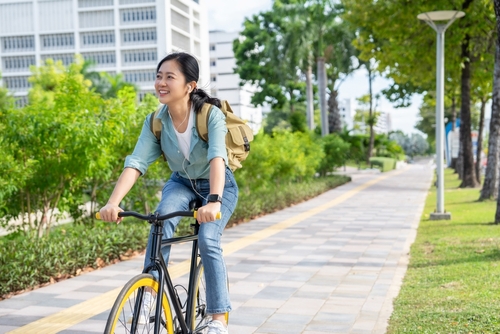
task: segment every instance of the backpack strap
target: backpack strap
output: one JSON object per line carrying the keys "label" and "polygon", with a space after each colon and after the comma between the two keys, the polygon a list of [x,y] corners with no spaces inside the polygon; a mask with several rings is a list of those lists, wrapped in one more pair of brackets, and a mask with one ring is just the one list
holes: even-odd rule
{"label": "backpack strap", "polygon": [[151,113],[149,117],[150,117],[150,129],[157,139],[158,143],[160,146],[161,152],[165,161],[167,160],[165,155],[162,149],[161,148],[161,140],[162,124],[161,119],[157,118],[157,116],[164,106],[165,105],[161,105],[156,111]]}
{"label": "backpack strap", "polygon": [[206,103],[202,107],[201,111],[196,114],[196,127],[198,134],[199,137],[206,142],[208,142],[208,123],[211,110],[213,106],[212,104]]}

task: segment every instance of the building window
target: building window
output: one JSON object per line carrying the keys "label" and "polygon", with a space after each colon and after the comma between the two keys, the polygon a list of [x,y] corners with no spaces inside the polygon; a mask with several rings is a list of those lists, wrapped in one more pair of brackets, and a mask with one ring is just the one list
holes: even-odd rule
{"label": "building window", "polygon": [[115,46],[115,36],[114,31],[101,31],[99,32],[95,32],[81,33],[81,43],[82,47],[98,47]]}
{"label": "building window", "polygon": [[66,66],[74,62],[74,54],[50,54],[48,55],[42,55],[42,60],[44,63],[47,59],[51,59],[55,62],[60,61]]}
{"label": "building window", "polygon": [[36,64],[36,61],[35,56],[17,56],[15,57],[4,57],[2,60],[2,67],[4,72],[16,72],[29,71],[30,66]]}
{"label": "building window", "polygon": [[40,38],[41,50],[64,49],[74,49],[74,36],[72,32],[68,34],[61,34],[41,35]]}
{"label": "building window", "polygon": [[157,49],[147,49],[145,50],[128,50],[122,52],[122,59],[125,66],[137,64],[156,64],[157,58]]}
{"label": "building window", "polygon": [[20,96],[15,98],[15,104],[16,108],[22,108],[27,105],[29,101],[28,100],[28,96],[24,95],[26,96]]}
{"label": "building window", "polygon": [[84,59],[88,61],[92,61],[97,67],[110,67],[115,66],[116,62],[115,51],[110,51],[112,52],[103,52],[83,53],[82,55]]}
{"label": "building window", "polygon": [[216,76],[212,76],[211,79],[212,82],[216,82]]}
{"label": "building window", "polygon": [[132,44],[156,44],[157,39],[157,35],[156,28],[150,28],[146,29],[138,29],[124,30],[121,32],[122,40],[121,40],[123,45]]}
{"label": "building window", "polygon": [[155,96],[155,91],[139,91],[138,96],[139,101],[142,102],[142,101],[147,94],[149,94]]}
{"label": "building window", "polygon": [[216,66],[216,61],[215,60],[211,60],[211,65],[212,67]]}
{"label": "building window", "polygon": [[32,87],[28,80],[29,76],[19,76],[17,77],[4,77],[3,80],[5,85],[8,90],[13,91],[23,91],[27,90]]}
{"label": "building window", "polygon": [[112,6],[113,6],[113,0],[78,0],[78,7],[80,8],[93,7]]}
{"label": "building window", "polygon": [[215,51],[216,50],[216,46],[217,45],[213,44],[211,45],[210,46],[210,51]]}
{"label": "building window", "polygon": [[124,78],[126,82],[135,83],[153,83],[156,79],[156,74],[154,69],[150,69],[152,70],[129,71],[125,71],[123,72]]}
{"label": "building window", "polygon": [[30,51],[34,51],[35,47],[34,36],[18,36],[14,37],[4,37],[1,39],[2,43],[2,52],[11,52]]}
{"label": "building window", "polygon": [[156,11],[155,7],[149,7],[147,8],[139,8],[125,9],[121,10],[120,14],[121,18],[121,23],[124,24],[150,23],[156,23]]}
{"label": "building window", "polygon": [[120,0],[119,3],[121,5],[135,4],[144,3],[153,3],[156,1],[154,0]]}

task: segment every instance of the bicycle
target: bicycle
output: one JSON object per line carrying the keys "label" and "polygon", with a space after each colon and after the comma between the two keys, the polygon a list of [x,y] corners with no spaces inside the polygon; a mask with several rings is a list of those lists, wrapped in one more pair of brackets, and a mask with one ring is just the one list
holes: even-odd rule
{"label": "bicycle", "polygon": [[[154,226],[152,242],[148,246],[152,255],[152,264],[143,270],[142,274],[136,276],[127,282],[117,297],[108,317],[104,333],[150,333],[152,329],[155,334],[163,333],[174,334],[188,334],[203,333],[212,317],[206,311],[206,289],[204,275],[204,268],[198,250],[198,233],[200,226],[198,222],[192,224],[195,232],[191,235],[180,237],[175,237],[162,241],[163,220],[175,217],[189,217],[196,218],[196,209],[201,203],[194,201],[189,204],[192,211],[179,211],[164,215],[153,214],[145,215],[130,211],[120,212],[118,217],[133,217],[147,221]],[[172,281],[160,250],[164,246],[182,243],[192,241],[188,289],[183,288],[187,293],[186,301],[182,302],[178,292]],[[154,291],[155,295],[149,294],[154,299],[146,302],[149,307],[144,306],[144,299],[147,291]],[[158,274],[158,281],[151,273],[155,269]],[[219,213],[216,219],[221,219]],[[228,322],[228,312],[225,317]],[[100,219],[98,212],[95,216]]]}

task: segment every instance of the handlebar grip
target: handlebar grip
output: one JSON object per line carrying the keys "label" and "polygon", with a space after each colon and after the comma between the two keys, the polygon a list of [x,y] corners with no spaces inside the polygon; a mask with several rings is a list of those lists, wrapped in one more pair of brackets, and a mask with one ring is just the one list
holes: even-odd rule
{"label": "handlebar grip", "polygon": [[[217,220],[222,218],[222,216],[221,212],[219,212],[216,214],[216,218]],[[193,216],[196,220],[197,216],[197,212],[196,209],[193,213]]]}

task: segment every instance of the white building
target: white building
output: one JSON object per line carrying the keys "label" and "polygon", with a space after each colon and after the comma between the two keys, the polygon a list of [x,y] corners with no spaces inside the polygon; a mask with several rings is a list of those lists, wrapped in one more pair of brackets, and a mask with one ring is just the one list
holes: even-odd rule
{"label": "white building", "polygon": [[391,116],[389,112],[380,112],[380,114],[374,127],[375,132],[378,133],[389,133],[392,129],[392,125]]}
{"label": "white building", "polygon": [[221,99],[228,100],[235,114],[243,119],[248,121],[248,125],[255,131],[259,130],[262,124],[262,107],[254,107],[251,103],[251,98],[256,89],[250,85],[247,84],[243,86],[239,86],[240,80],[239,75],[234,73],[234,69],[236,66],[233,49],[233,42],[240,34],[236,32],[210,31],[210,62],[211,84],[211,95]]}
{"label": "white building", "polygon": [[80,54],[86,59],[93,60],[96,64],[95,71],[105,71],[112,74],[123,73],[125,80],[139,86],[141,98],[145,93],[154,93],[155,68],[159,60],[172,51],[184,50],[192,54],[200,61],[200,87],[210,83],[207,10],[205,0],[0,0],[0,52],[1,70],[4,84],[12,93],[23,101],[30,86],[27,79],[30,75],[29,65],[42,65],[46,58],[62,61],[66,65],[73,61],[75,54]]}
{"label": "white building", "polygon": [[339,101],[338,102],[338,106],[340,115],[342,122],[342,127],[346,126],[348,130],[350,130],[354,128],[354,114],[352,108],[352,100],[350,99],[343,99]]}

